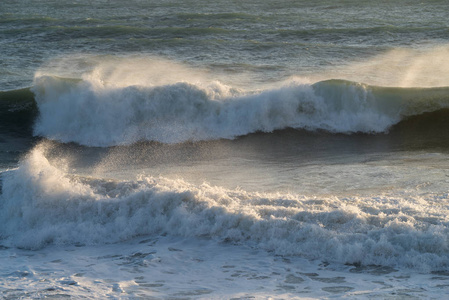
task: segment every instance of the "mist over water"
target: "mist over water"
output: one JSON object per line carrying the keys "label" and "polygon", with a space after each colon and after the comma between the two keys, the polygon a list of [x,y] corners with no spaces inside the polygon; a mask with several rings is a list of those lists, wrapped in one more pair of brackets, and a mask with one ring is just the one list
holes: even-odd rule
{"label": "mist over water", "polygon": [[353,81],[362,82],[373,85],[395,87],[442,87],[449,86],[449,82],[446,75],[449,69],[449,66],[445,58],[449,53],[449,46],[442,44],[442,45],[426,47],[421,49],[399,48],[392,49],[368,59],[357,60],[346,66],[328,70],[322,75],[312,77],[316,80],[326,78],[341,78]]}

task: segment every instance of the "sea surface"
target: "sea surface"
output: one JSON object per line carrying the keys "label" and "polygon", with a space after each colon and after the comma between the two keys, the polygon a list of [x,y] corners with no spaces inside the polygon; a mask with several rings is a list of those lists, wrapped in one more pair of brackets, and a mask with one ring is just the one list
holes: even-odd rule
{"label": "sea surface", "polygon": [[294,1],[92,0],[1,0],[0,13],[0,299],[335,299],[443,299],[449,292],[449,2],[445,0],[345,1],[315,0]]}

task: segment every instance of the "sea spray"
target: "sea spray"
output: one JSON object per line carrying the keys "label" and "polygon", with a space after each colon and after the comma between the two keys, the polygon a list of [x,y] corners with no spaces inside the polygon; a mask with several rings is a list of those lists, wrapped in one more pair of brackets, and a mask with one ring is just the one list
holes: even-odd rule
{"label": "sea spray", "polygon": [[394,87],[412,88],[435,87],[442,87],[449,86],[449,80],[447,74],[449,67],[449,63],[446,58],[449,56],[449,45],[445,44],[441,44],[436,46],[419,48],[412,48],[406,47],[394,48],[369,58],[358,59],[342,66],[338,66],[334,68],[312,74],[311,77],[314,81],[320,81],[332,78],[338,78],[351,81],[362,82],[372,85]]}

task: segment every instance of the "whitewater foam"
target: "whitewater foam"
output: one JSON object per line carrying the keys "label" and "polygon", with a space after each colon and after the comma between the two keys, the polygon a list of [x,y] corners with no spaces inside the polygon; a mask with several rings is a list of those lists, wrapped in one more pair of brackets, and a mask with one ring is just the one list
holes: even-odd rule
{"label": "whitewater foam", "polygon": [[174,180],[145,176],[134,181],[119,181],[73,176],[50,164],[45,157],[45,147],[39,145],[21,163],[18,169],[3,173],[3,191],[0,204],[0,234],[3,245],[35,249],[51,244],[104,244],[121,242],[137,236],[166,234],[170,236],[193,237],[203,237],[215,240],[250,245],[282,255],[299,255],[306,258],[343,263],[411,268],[423,271],[449,270],[449,224],[447,208],[448,194],[405,195],[401,194],[342,198],[334,196],[318,198],[287,194],[252,193],[241,190],[231,190],[206,184],[193,185],[181,180]]}

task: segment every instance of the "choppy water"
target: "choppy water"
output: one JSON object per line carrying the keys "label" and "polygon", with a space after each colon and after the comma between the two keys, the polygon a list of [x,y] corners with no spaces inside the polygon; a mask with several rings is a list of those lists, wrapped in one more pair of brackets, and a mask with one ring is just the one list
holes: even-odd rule
{"label": "choppy water", "polygon": [[[1,172],[0,217],[0,255],[3,265],[1,293],[6,298],[57,296],[83,297],[85,292],[94,297],[185,297],[204,298],[261,297],[301,297],[324,298],[334,296],[363,297],[440,297],[449,285],[449,225],[448,214],[449,154],[448,5],[446,1],[423,3],[419,1],[287,1],[215,2],[179,1],[1,1],[0,8],[0,168]],[[226,284],[237,278],[248,280],[234,289]],[[160,276],[161,283],[147,279]],[[184,274],[195,274],[190,281]],[[50,261],[52,254],[61,258]],[[41,264],[52,264],[42,270]]]}

